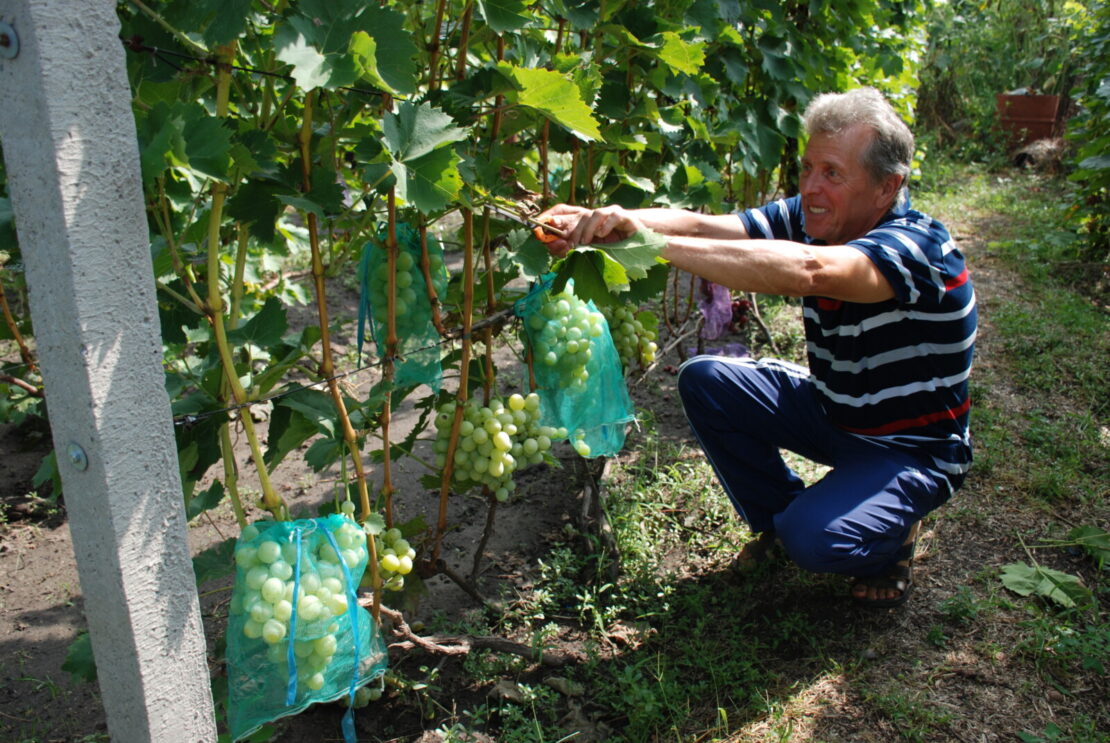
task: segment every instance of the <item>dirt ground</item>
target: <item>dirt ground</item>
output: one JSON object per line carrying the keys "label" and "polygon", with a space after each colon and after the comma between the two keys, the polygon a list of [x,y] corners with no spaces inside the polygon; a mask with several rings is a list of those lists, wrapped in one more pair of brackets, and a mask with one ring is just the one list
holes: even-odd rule
{"label": "dirt ground", "polygon": [[[952,711],[947,741],[1015,741],[1027,719],[1052,720],[1092,701],[1030,684],[1031,679],[1015,677],[1009,648],[1002,646],[985,654],[954,643],[923,657],[922,636],[939,621],[937,602],[969,584],[986,568],[1021,559],[1012,535],[1040,530],[1044,515],[1020,511],[1007,504],[1007,495],[972,477],[960,497],[959,508],[973,511],[977,532],[972,539],[942,512],[924,536],[914,599],[890,619],[868,618],[836,601],[830,621],[845,622],[847,651],[873,660],[868,675],[880,679],[921,672],[921,668],[943,668],[930,683],[930,701]],[[83,625],[81,593],[63,509],[29,498],[31,479],[50,443],[42,428],[17,429],[0,425],[0,650],[0,741],[81,741],[105,734],[106,726],[95,686],[71,680],[61,668],[69,644]],[[493,539],[486,545],[480,587],[484,595],[495,596],[500,585],[528,587],[547,548],[580,513],[582,493],[573,458],[565,451],[565,468],[534,467],[519,482],[526,495],[501,507]],[[883,741],[900,739],[888,720],[877,720],[857,691],[823,683],[806,690],[792,740]],[[1014,290],[1012,279],[991,258],[969,225],[952,225],[971,263],[983,320],[978,364],[992,375],[991,307],[999,298]],[[469,573],[487,511],[484,499],[453,498],[450,523],[462,526],[449,535],[444,555],[449,565],[462,574]],[[637,387],[636,405],[653,410],[662,437],[688,436],[666,365],[675,359],[663,359],[652,383]],[[311,506],[331,497],[329,475],[313,473],[290,457],[274,474],[278,488],[292,504]],[[424,620],[438,613],[458,618],[477,607],[474,599],[442,575],[431,580],[428,596],[408,621]],[[285,743],[339,739],[335,707],[310,710],[281,726],[275,740]],[[374,717],[396,713],[408,716],[393,725],[411,731],[410,741],[437,726],[410,706],[362,712],[358,726],[368,740],[380,740]],[[438,496],[414,485],[421,472],[404,468],[401,477],[401,520],[420,512],[433,520]],[[191,547],[198,551],[235,533],[230,512],[220,509],[214,519],[201,519],[190,528]],[[469,688],[457,665],[443,664],[442,687],[457,695],[459,709],[490,690]],[[216,626],[228,596],[217,591],[202,600],[207,627]],[[580,714],[577,724],[583,740],[601,739],[595,722]],[[766,724],[754,723],[735,741],[771,739]],[[1002,384],[990,393],[1011,396],[1016,410],[1026,404],[1019,389]],[[558,638],[560,650],[577,652],[573,632]],[[411,664],[435,662],[424,655]],[[210,639],[214,668],[218,654]],[[429,732],[422,740],[439,740]]]}

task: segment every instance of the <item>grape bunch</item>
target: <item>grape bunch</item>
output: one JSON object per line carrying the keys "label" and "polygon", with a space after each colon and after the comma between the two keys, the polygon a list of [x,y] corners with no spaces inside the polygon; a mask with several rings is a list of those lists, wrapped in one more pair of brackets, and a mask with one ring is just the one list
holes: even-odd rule
{"label": "grape bunch", "polygon": [[[360,709],[366,707],[372,702],[379,700],[382,696],[383,690],[381,686],[364,685],[358,688],[355,693],[353,704],[353,708]],[[351,705],[349,697],[344,697],[340,702]]]}
{"label": "grape bunch", "polygon": [[733,332],[739,332],[746,326],[749,321],[749,313],[753,307],[752,302],[745,298],[732,299],[731,305],[732,315],[731,325]]}
{"label": "grape bunch", "polygon": [[416,552],[404,537],[399,529],[392,528],[375,537],[375,544],[380,574],[386,590],[399,591],[404,588],[404,577],[412,571]]}
{"label": "grape bunch", "polygon": [[[396,257],[396,289],[395,312],[398,334],[404,336],[413,331],[423,332],[423,326],[427,321],[424,313],[413,311],[418,307],[420,302],[427,303],[425,278],[418,260],[411,252],[401,248]],[[388,291],[389,265],[387,261],[383,260],[370,274],[369,290],[371,306],[378,321],[384,324],[388,307]],[[430,273],[433,277],[444,272],[443,258],[436,252],[429,252]]]}
{"label": "grape bunch", "polygon": [[617,352],[626,370],[630,370],[637,362],[642,367],[646,367],[655,361],[658,347],[656,343],[658,322],[654,316],[647,312],[636,313],[630,308],[621,306],[613,308],[603,308],[602,312],[606,316]]}
{"label": "grape bunch", "polygon": [[[512,475],[517,468],[542,462],[554,439],[566,438],[566,430],[540,425],[540,398],[535,392],[525,396],[513,393],[506,401],[494,397],[486,407],[473,398],[465,404],[454,460],[453,481],[464,489],[476,484],[488,486],[499,502],[504,502],[515,487]],[[449,441],[457,403],[452,401],[440,407],[435,423],[437,438],[434,445],[437,466],[442,467],[446,464]]]}
{"label": "grape bunch", "polygon": [[262,640],[267,646],[266,657],[274,665],[286,663],[291,621],[296,607],[296,637],[293,648],[297,661],[298,681],[311,690],[319,690],[325,683],[324,672],[338,649],[339,619],[350,611],[347,580],[340,563],[346,565],[353,581],[361,578],[352,573],[367,560],[365,532],[353,521],[345,517],[333,535],[339,552],[320,534],[305,535],[302,539],[300,580],[294,595],[297,546],[290,536],[279,538],[263,537],[259,542],[260,531],[254,524],[244,528],[233,557],[244,580],[232,600],[231,614],[242,617],[242,635],[251,640]]}
{"label": "grape bunch", "polygon": [[539,311],[531,315],[528,320],[535,358],[540,365],[556,371],[561,386],[584,387],[589,377],[587,366],[592,356],[591,341],[605,333],[605,318],[601,313],[590,309],[589,305],[565,289],[558,294],[549,296]]}

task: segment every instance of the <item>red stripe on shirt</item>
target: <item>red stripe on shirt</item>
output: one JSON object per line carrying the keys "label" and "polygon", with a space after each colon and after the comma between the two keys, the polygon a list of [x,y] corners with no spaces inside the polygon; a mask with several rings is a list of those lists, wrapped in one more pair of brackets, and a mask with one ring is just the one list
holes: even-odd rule
{"label": "red stripe on shirt", "polygon": [[946,291],[950,291],[966,283],[969,278],[968,270],[965,268],[960,274],[948,280],[945,284]]}
{"label": "red stripe on shirt", "polygon": [[904,430],[920,427],[943,420],[954,420],[968,412],[970,408],[970,398],[968,398],[959,407],[936,412],[909,419],[904,419],[873,428],[864,428],[842,427],[846,431],[856,434],[878,436],[889,435]]}
{"label": "red stripe on shirt", "polygon": [[819,309],[823,310],[832,311],[839,310],[843,304],[842,300],[819,297],[816,301]]}

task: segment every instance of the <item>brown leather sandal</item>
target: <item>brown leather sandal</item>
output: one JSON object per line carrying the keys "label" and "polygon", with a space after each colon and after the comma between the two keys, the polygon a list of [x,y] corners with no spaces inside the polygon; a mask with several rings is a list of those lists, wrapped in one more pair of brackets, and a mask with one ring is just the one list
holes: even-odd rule
{"label": "brown leather sandal", "polygon": [[733,570],[742,573],[752,571],[763,565],[778,561],[786,556],[781,544],[774,531],[765,531],[744,545],[732,564]]}
{"label": "brown leather sandal", "polygon": [[[896,563],[887,574],[854,579],[851,597],[859,605],[871,608],[893,608],[905,604],[913,590],[913,561],[915,556],[916,542],[920,529],[920,521],[911,528],[909,537],[901,546],[895,556]],[[875,599],[855,595],[855,588],[862,585],[870,589],[899,591],[898,595],[891,598]]]}

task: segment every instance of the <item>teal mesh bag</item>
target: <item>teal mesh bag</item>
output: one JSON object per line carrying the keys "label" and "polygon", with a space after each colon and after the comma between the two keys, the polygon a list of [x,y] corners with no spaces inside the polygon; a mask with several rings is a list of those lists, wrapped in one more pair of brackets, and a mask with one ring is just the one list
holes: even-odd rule
{"label": "teal mesh bag", "polygon": [[[440,336],[433,322],[432,308],[421,263],[422,255],[419,232],[410,225],[400,222],[396,227],[398,247],[397,267],[396,310],[397,357],[394,361],[394,382],[399,388],[425,384],[438,393],[442,379]],[[389,266],[387,252],[384,248],[386,234],[383,226],[375,240],[368,241],[364,247],[359,267],[360,295],[358,330],[358,351],[360,360],[367,323],[380,356],[384,355],[387,335]],[[427,235],[429,271],[437,299],[445,295],[449,276],[445,266],[442,247],[433,235]]]}
{"label": "teal mesh bag", "polygon": [[368,561],[365,532],[345,515],[333,514],[323,518],[287,522],[261,521],[244,529],[235,547],[236,572],[227,631],[228,721],[232,742],[249,735],[265,723],[301,712],[313,703],[336,701],[346,697],[349,705],[341,724],[346,743],[356,742],[353,716],[355,690],[384,674],[387,661],[385,644],[368,611],[358,606],[356,592]]}
{"label": "teal mesh bag", "polygon": [[588,457],[613,456],[624,447],[626,424],[634,420],[633,408],[619,356],[605,319],[592,301],[585,302],[573,295],[573,282],[569,280],[563,292],[553,295],[550,288],[555,274],[549,274],[514,306],[515,314],[522,318],[524,340],[532,353],[536,390],[541,399],[542,423],[555,428],[565,428],[578,453]]}

